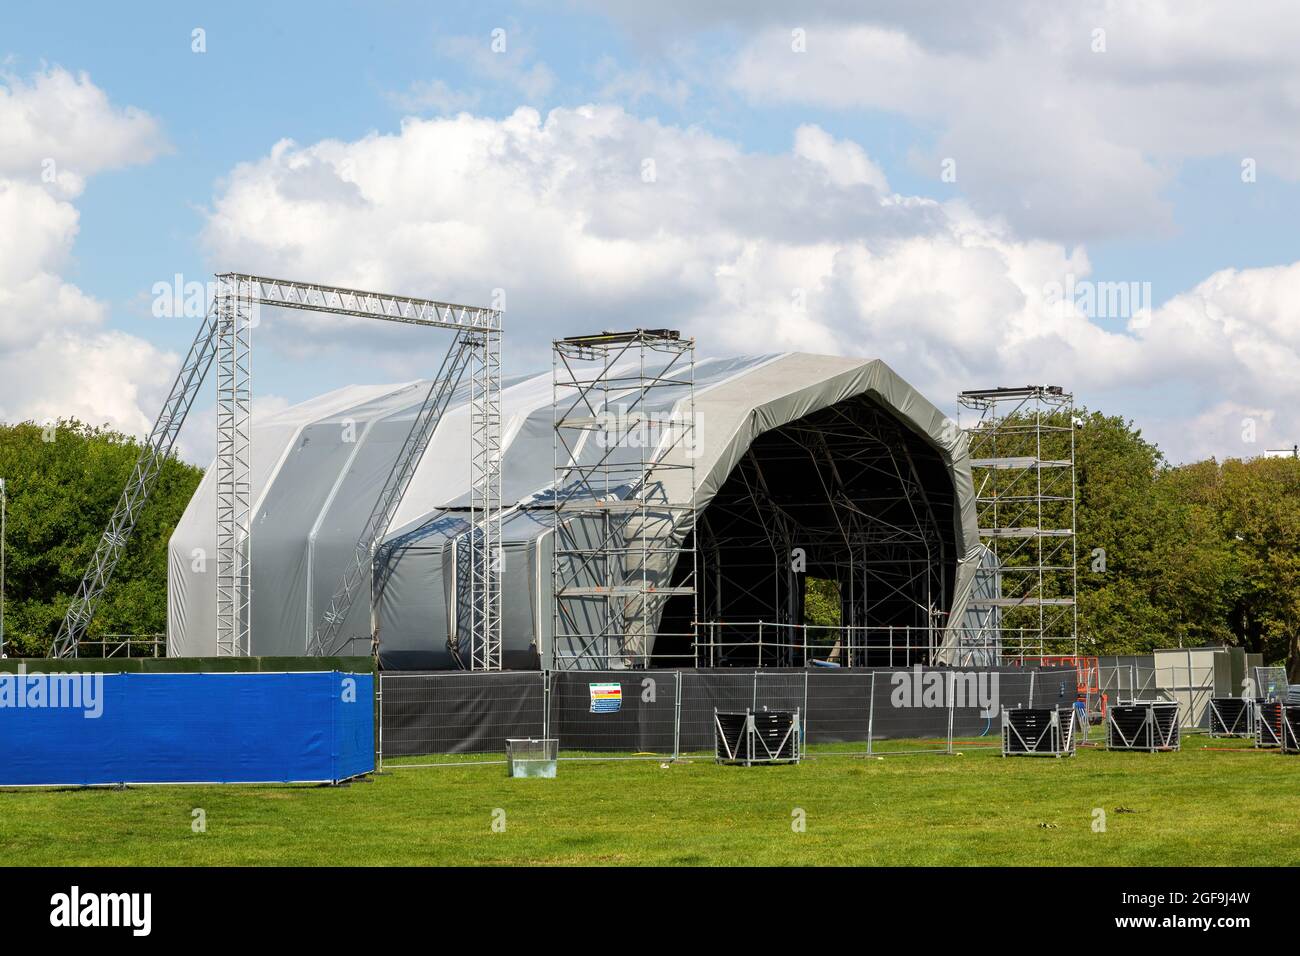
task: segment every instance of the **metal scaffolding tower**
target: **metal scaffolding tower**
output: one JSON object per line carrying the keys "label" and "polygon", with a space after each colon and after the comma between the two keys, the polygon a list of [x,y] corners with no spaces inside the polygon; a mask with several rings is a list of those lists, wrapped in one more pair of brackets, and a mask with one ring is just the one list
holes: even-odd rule
{"label": "metal scaffolding tower", "polygon": [[671,330],[640,330],[575,337],[554,341],[554,441],[555,475],[553,575],[554,666],[559,670],[648,667],[664,618],[665,605],[674,598],[691,601],[691,625],[690,642],[696,617],[694,342]]}
{"label": "metal scaffolding tower", "polygon": [[1003,660],[1078,655],[1076,588],[1077,584],[1075,422],[1073,396],[1055,385],[967,390],[959,395],[959,403],[981,417],[967,430],[981,539],[989,553],[969,605],[979,615],[981,628],[999,635]]}

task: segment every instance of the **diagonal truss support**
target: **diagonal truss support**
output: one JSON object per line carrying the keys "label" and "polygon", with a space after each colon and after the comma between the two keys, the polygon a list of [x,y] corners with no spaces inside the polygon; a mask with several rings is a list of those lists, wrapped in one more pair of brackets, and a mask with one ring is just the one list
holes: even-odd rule
{"label": "diagonal truss support", "polygon": [[380,586],[378,575],[374,572],[376,551],[394,516],[441,419],[474,356],[476,333],[463,332],[456,337],[443,360],[439,373],[432,382],[366,523],[356,542],[353,558],[320,621],[311,651],[315,655],[330,655],[339,653],[356,638],[341,638],[340,631],[356,599],[368,581],[372,600],[371,632],[369,638],[372,650],[378,637],[378,619],[374,612]]}
{"label": "diagonal truss support", "polygon": [[168,456],[172,453],[178,433],[211,366],[217,347],[218,320],[215,308],[210,309],[198,331],[151,431],[142,448],[126,485],[67,612],[50,651],[50,657],[73,657],[77,655],[78,642],[85,636],[98,605]]}

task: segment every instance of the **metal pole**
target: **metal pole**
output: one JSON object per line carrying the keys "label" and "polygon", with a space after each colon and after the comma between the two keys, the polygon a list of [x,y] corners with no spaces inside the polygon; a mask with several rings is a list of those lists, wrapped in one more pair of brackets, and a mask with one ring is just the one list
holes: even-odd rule
{"label": "metal pole", "polygon": [[682,672],[679,668],[676,672],[676,697],[674,719],[674,725],[673,760],[676,761],[680,755],[681,704],[682,700]]}
{"label": "metal pole", "polygon": [[946,751],[949,755],[953,753],[954,720],[955,714],[955,671],[948,670],[948,724],[947,747]]}
{"label": "metal pole", "polygon": [[870,672],[871,682],[869,701],[868,730],[867,750],[867,754],[871,755],[873,751],[874,708],[874,698],[876,671]]}

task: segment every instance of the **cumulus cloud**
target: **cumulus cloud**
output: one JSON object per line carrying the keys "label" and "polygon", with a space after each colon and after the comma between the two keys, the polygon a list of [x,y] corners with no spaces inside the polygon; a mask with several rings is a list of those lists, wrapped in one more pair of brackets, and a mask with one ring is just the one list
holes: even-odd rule
{"label": "cumulus cloud", "polygon": [[1260,172],[1293,181],[1300,177],[1300,58],[1300,20],[1286,0],[1227,5],[1209,0],[1152,0],[1140,3],[1093,0],[1064,4],[1017,0],[981,3],[935,0],[862,4],[843,0],[813,0],[794,9],[771,0],[701,5],[673,0],[651,6],[621,1],[600,7],[624,23],[629,35],[678,44],[682,36],[725,26],[737,39],[737,52],[716,58],[715,81],[744,95],[752,104],[881,111],[912,120],[932,142],[914,152],[915,169],[939,181],[943,170],[956,170],[956,186],[982,214],[1003,216],[1022,234],[1072,241],[1122,235],[1158,235],[1173,228],[1171,207],[1164,194],[1185,158],[1222,157],[1225,183],[1235,182],[1242,160],[1255,159]]}
{"label": "cumulus cloud", "polygon": [[83,191],[87,177],[103,170],[149,160],[167,146],[154,119],[136,110],[115,108],[87,76],[52,67],[27,80],[0,76],[0,420],[48,420],[69,416],[139,434],[148,430],[177,360],[138,338],[107,329],[108,307],[64,278],[79,227],[79,213],[72,201]]}
{"label": "cumulus cloud", "polygon": [[[1219,402],[1269,412],[1269,427],[1293,426],[1300,387],[1288,379],[1300,342],[1287,310],[1300,290],[1300,265],[1219,273],[1162,305],[1151,303],[1139,288],[1122,300],[1089,279],[1091,267],[1084,249],[1020,236],[1005,223],[958,204],[896,194],[864,148],[810,125],[797,129],[788,153],[756,153],[697,129],[659,124],[610,106],[538,112],[524,108],[505,118],[407,119],[398,133],[308,145],[280,142],[264,158],[237,167],[214,202],[204,236],[216,260],[256,263],[267,272],[471,302],[486,302],[497,288],[506,291],[507,362],[517,371],[543,367],[550,338],[594,329],[671,325],[699,335],[704,353],[804,350],[882,357],[942,404],[963,387],[1048,381],[1073,386],[1084,400],[1138,417],[1166,415],[1170,391],[1191,384],[1181,416],[1164,418],[1156,436],[1176,455],[1204,449],[1186,429],[1206,430]],[[415,338],[392,339],[365,325],[321,325],[320,317],[287,313],[263,319],[267,332],[289,342],[339,343],[385,351],[403,375],[429,374],[432,359]]]}

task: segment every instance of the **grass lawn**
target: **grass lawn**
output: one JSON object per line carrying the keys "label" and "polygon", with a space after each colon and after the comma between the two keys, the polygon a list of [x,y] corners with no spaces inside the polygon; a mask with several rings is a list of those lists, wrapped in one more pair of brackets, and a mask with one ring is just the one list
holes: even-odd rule
{"label": "grass lawn", "polygon": [[[501,766],[400,767],[391,761],[384,775],[346,787],[262,786],[0,791],[0,862],[7,865],[400,864],[635,864],[1190,865],[1294,864],[1300,861],[1300,759],[1201,736],[1186,736],[1179,753],[1146,755],[1082,749],[1074,759],[1002,758],[995,747],[967,744],[959,756],[813,757],[801,765],[745,768],[717,766],[707,754],[662,768],[659,761],[562,762],[556,780],[510,780]],[[192,809],[205,810],[207,831],[192,833]],[[1093,832],[1094,807],[1106,810],[1105,833]],[[791,829],[796,808],[806,813],[806,832]],[[505,832],[493,832],[493,813],[505,811]]]}

